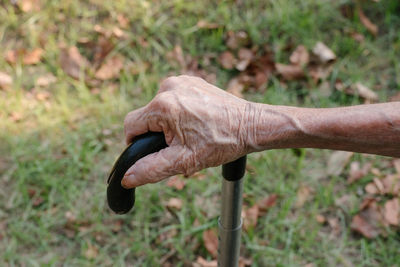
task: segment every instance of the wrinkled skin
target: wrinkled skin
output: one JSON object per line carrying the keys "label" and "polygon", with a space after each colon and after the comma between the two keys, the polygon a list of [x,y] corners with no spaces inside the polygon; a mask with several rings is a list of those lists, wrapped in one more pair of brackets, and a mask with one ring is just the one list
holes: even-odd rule
{"label": "wrinkled skin", "polygon": [[126,187],[134,187],[148,183],[154,183],[175,174],[182,173],[188,176],[206,167],[216,166],[233,160],[250,152],[246,145],[248,134],[244,122],[249,102],[234,96],[216,87],[197,77],[181,76],[168,78],[162,82],[158,93],[152,101],[144,107],[129,113],[125,120],[125,133],[127,144],[136,136],[151,131],[164,133],[168,147],[158,152],[143,158],[136,163],[125,175],[130,179],[123,179],[122,184]]}
{"label": "wrinkled skin", "polygon": [[318,109],[268,105],[250,102],[236,97],[196,77],[181,76],[167,78],[161,83],[159,92],[149,104],[128,114],[125,120],[125,135],[128,143],[136,136],[150,131],[157,132],[164,132],[169,147],[140,159],[128,170],[122,182],[123,186],[129,188],[156,182],[173,175],[182,173],[188,176],[195,172],[204,168],[224,164],[250,152],[281,148],[318,148],[350,151],[375,154],[400,158],[400,102],[396,102],[346,107]]}

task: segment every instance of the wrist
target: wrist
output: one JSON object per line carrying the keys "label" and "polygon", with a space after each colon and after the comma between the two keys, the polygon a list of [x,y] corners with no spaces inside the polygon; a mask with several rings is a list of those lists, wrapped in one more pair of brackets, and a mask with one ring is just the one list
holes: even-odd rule
{"label": "wrist", "polygon": [[281,106],[276,106],[265,104],[255,103],[249,102],[248,106],[246,109],[246,126],[248,130],[247,140],[247,148],[249,152],[262,151],[262,150],[271,149],[287,148],[300,147],[302,142],[307,138],[301,129],[302,128],[297,115],[302,112],[300,108]]}

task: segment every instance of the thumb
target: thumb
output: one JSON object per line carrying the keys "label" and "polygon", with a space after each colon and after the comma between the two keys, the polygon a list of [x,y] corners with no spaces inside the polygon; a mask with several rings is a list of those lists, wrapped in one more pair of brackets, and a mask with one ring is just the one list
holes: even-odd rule
{"label": "thumb", "polygon": [[121,182],[122,186],[126,188],[131,188],[140,186],[149,183],[155,183],[160,181],[171,176],[181,173],[182,171],[180,167],[181,165],[180,163],[186,150],[181,146],[171,146],[151,154],[144,157],[136,162],[126,173],[124,177]]}

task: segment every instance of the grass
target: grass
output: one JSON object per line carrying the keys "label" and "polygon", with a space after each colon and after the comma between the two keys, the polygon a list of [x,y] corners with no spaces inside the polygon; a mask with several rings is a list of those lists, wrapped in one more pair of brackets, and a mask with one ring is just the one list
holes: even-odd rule
{"label": "grass", "polygon": [[[202,234],[205,229],[216,228],[220,199],[220,170],[216,168],[202,171],[206,179],[188,179],[183,191],[177,191],[161,183],[138,188],[135,211],[120,217],[109,211],[105,204],[106,179],[111,165],[123,147],[123,119],[126,113],[150,101],[157,91],[157,83],[165,76],[179,73],[179,68],[168,61],[166,54],[179,44],[186,55],[200,58],[209,53],[217,54],[227,49],[224,38],[227,31],[245,30],[257,46],[270,45],[278,62],[288,62],[290,48],[302,44],[311,49],[317,41],[322,41],[334,50],[338,58],[328,82],[332,89],[337,78],[349,85],[359,81],[376,90],[382,102],[400,90],[400,32],[399,2],[394,0],[364,3],[362,7],[381,31],[376,39],[362,26],[356,13],[346,19],[340,12],[340,8],[354,5],[352,1],[324,1],[320,0],[288,1],[231,1],[122,1],[61,1],[43,1],[39,11],[24,13],[10,3],[0,3],[0,40],[2,53],[19,46],[29,50],[40,46],[45,50],[42,62],[36,66],[11,65],[0,57],[0,70],[13,76],[14,82],[10,90],[0,90],[0,263],[7,266],[158,266],[163,256],[170,255],[171,266],[189,266],[199,256],[211,259],[203,244]],[[273,192],[280,195],[278,202],[266,215],[259,218],[257,226],[242,235],[242,255],[253,260],[253,266],[303,266],[311,262],[316,266],[396,266],[400,264],[400,242],[398,229],[390,232],[388,236],[367,240],[350,232],[351,216],[356,213],[362,198],[360,194],[369,177],[349,187],[345,182],[347,170],[339,176],[327,176],[325,170],[330,151],[306,150],[302,161],[291,150],[278,150],[249,155],[249,169],[245,183],[245,204],[250,205]],[[118,40],[112,54],[119,53],[142,68],[137,74],[131,74],[126,67],[117,79],[100,83],[97,95],[82,81],[73,80],[62,71],[58,59],[60,52],[59,44],[77,45],[83,55],[90,58],[93,52],[77,42],[83,37],[96,41],[95,23],[106,27],[116,25],[119,13],[125,15],[131,23],[124,40]],[[278,77],[272,77],[265,93],[249,93],[244,96],[250,100],[274,104],[319,107],[359,104],[361,99],[333,91],[326,97],[318,85],[296,81],[282,85]],[[235,72],[223,70],[215,61],[206,69],[217,74],[217,85],[223,88]],[[305,184],[314,190],[313,198],[300,208],[295,208],[297,189]],[[314,218],[319,213],[338,220],[341,231],[335,236],[329,226],[319,224]],[[35,79],[48,71],[57,77],[57,81],[45,89],[35,88]],[[388,158],[356,156],[361,162],[372,161],[376,167],[386,171]],[[164,204],[172,197],[182,198],[184,204],[181,211],[169,211]],[[224,26],[216,30],[199,29],[195,25],[201,18]],[[348,31],[358,31],[366,37],[360,45],[348,35]],[[335,201],[344,195],[350,196],[349,206],[338,206]],[[35,93],[43,91],[51,94],[46,101],[37,100]],[[140,45],[142,37],[148,42],[146,47]],[[299,87],[305,96],[298,100]],[[15,113],[22,117],[15,122]]]}

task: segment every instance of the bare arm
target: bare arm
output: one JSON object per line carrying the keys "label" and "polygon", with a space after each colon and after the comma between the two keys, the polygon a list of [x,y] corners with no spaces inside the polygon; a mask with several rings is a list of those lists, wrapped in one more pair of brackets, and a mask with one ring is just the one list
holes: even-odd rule
{"label": "bare arm", "polygon": [[[264,104],[255,104],[255,108],[253,118],[254,123],[249,127],[254,127],[256,144],[252,144],[255,150],[259,150],[275,148],[291,148],[289,147],[318,148],[340,150],[377,154],[387,156],[400,157],[400,102],[387,103],[335,108],[318,109],[263,105]],[[271,118],[276,117],[275,121],[283,124],[279,127],[274,127],[275,133],[271,134]],[[274,136],[275,141],[270,138]]]}
{"label": "bare arm", "polygon": [[187,76],[169,77],[162,82],[157,96],[146,106],[129,113],[125,120],[125,136],[128,143],[136,136],[151,131],[164,133],[168,147],[145,157],[135,163],[126,173],[122,183],[127,188],[136,187],[144,184],[157,182],[172,175],[181,174],[189,175],[204,168],[220,165],[238,158],[243,155],[256,151],[281,148],[318,148],[353,151],[389,156],[400,157],[400,102],[327,109],[314,109],[269,105],[250,102],[236,97],[214,86],[199,78]]}

